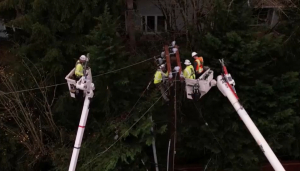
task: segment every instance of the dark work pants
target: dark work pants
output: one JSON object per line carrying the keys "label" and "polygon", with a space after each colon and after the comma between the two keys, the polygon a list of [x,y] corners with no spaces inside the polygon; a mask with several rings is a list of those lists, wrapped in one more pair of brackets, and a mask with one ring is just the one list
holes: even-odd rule
{"label": "dark work pants", "polygon": [[203,69],[202,73],[200,73],[200,74],[196,72],[195,75],[196,75],[196,79],[197,79],[208,69],[210,68],[206,66],[204,66]]}
{"label": "dark work pants", "polygon": [[[83,101],[84,99],[84,94],[83,90],[80,90],[78,88],[75,94],[76,99],[81,100]],[[82,77],[77,77],[75,76],[76,83],[80,78]]]}
{"label": "dark work pants", "polygon": [[169,100],[166,94],[168,94],[164,91],[166,91],[164,84],[160,83],[156,84],[156,85],[158,89],[159,89],[161,93],[163,98],[164,98],[165,101],[169,101]]}
{"label": "dark work pants", "polygon": [[199,73],[195,73],[196,79],[198,79],[201,75],[203,73],[197,74]]}

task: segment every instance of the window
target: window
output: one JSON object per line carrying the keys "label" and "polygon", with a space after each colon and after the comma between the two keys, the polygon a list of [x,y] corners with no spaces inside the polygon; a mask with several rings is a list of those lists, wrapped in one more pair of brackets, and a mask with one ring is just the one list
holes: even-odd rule
{"label": "window", "polygon": [[142,28],[143,32],[147,33],[162,32],[166,31],[166,21],[164,16],[142,16],[141,21]]}
{"label": "window", "polygon": [[164,16],[157,16],[157,32],[164,32],[166,29],[166,21]]}
{"label": "window", "polygon": [[254,9],[253,13],[254,23],[256,25],[267,25],[271,24],[272,19],[273,15],[273,9],[267,8],[260,8],[258,9]]}
{"label": "window", "polygon": [[155,16],[147,16],[147,30],[150,30],[148,31],[153,32],[155,29]]}

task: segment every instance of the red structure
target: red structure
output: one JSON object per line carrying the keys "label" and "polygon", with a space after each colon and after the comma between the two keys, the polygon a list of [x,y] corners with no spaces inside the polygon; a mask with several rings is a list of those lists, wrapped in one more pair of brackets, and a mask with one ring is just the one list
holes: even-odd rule
{"label": "red structure", "polygon": [[[282,164],[286,171],[300,171],[300,161],[281,161]],[[176,171],[203,171],[204,169],[205,168],[199,165],[189,165],[187,166],[179,166],[174,169]],[[270,164],[266,164],[262,166],[260,171],[274,171],[274,170]],[[218,170],[221,171],[223,170]]]}
{"label": "red structure", "polygon": [[[286,171],[300,171],[300,162],[298,161],[284,161],[280,162],[282,163],[284,168],[285,168]],[[270,164],[265,164],[267,165],[262,166],[261,171],[274,171],[274,170]]]}

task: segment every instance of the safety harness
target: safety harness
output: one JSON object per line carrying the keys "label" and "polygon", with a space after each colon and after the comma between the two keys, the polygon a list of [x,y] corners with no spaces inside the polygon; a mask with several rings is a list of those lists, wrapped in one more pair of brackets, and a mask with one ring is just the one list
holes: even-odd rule
{"label": "safety harness", "polygon": [[193,85],[187,85],[193,87],[193,93],[192,94],[188,94],[192,96],[193,100],[198,101],[200,99],[201,95],[200,91],[200,87],[198,83],[197,83]]}
{"label": "safety harness", "polygon": [[200,98],[201,94],[199,88],[200,88],[198,83],[196,84],[194,84],[193,87],[193,91],[192,98],[196,101],[198,101]]}

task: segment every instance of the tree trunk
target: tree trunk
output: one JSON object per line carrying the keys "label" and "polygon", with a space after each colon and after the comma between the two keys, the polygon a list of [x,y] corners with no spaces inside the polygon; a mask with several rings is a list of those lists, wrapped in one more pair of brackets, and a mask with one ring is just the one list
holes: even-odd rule
{"label": "tree trunk", "polygon": [[132,50],[135,50],[136,46],[135,33],[134,16],[133,0],[126,0],[127,8],[127,16],[126,20],[127,30],[128,35],[129,33],[130,45]]}

